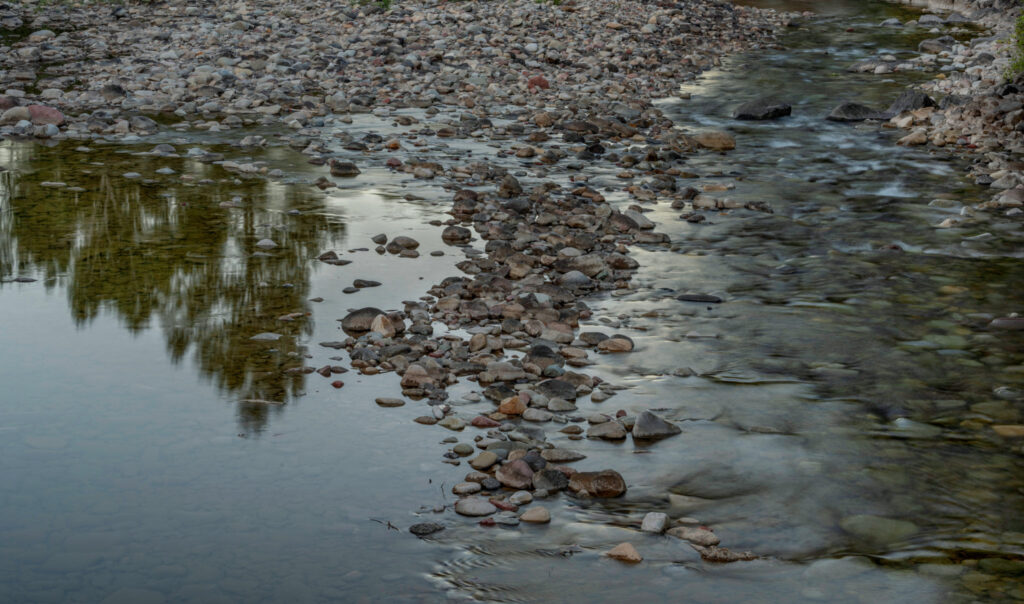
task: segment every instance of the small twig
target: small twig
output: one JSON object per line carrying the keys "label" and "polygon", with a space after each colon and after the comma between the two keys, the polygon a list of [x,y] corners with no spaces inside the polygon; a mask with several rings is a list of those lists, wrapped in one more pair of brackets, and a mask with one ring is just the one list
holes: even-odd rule
{"label": "small twig", "polygon": [[385,526],[389,530],[393,530],[398,531],[399,529],[389,521],[384,521],[374,518],[370,518],[370,520],[378,523]]}

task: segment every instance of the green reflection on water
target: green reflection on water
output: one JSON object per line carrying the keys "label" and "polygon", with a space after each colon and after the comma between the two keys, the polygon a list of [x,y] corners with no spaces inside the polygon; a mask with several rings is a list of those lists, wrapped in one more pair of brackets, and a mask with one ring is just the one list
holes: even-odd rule
{"label": "green reflection on water", "polygon": [[[164,333],[170,358],[175,364],[191,354],[203,375],[225,393],[239,399],[239,421],[245,431],[258,432],[280,406],[245,401],[289,402],[304,389],[304,375],[285,371],[302,365],[302,350],[296,341],[313,330],[308,317],[282,320],[285,315],[308,312],[309,282],[315,256],[340,238],[346,226],[335,217],[315,212],[320,198],[308,188],[253,179],[240,180],[217,166],[182,157],[143,156],[99,148],[87,153],[75,151],[73,142],[49,147],[6,141],[0,148],[0,165],[7,167],[0,181],[0,277],[30,276],[41,280],[45,288],[66,287],[70,311],[78,325],[85,326],[102,313],[113,313],[131,333],[158,326]],[[282,335],[276,342],[252,341],[252,336],[266,331]],[[279,245],[265,252],[255,244],[266,237]],[[167,166],[176,174],[162,176],[154,171]],[[43,187],[43,183],[66,182],[67,188]],[[127,172],[141,173],[142,179],[124,178]]]}

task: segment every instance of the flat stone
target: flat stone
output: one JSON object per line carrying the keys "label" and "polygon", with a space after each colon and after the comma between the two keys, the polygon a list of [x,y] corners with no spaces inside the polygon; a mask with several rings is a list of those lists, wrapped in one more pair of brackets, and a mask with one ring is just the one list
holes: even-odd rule
{"label": "flat stone", "polygon": [[444,526],[438,523],[432,522],[426,522],[424,523],[418,523],[413,525],[408,529],[411,533],[419,537],[425,536],[444,530]]}
{"label": "flat stone", "polygon": [[549,523],[551,519],[550,513],[546,508],[539,506],[534,506],[525,511],[519,518],[523,522],[539,524]]}
{"label": "flat stone", "polygon": [[405,405],[405,401],[403,399],[395,398],[380,397],[375,399],[375,403],[382,407],[399,407]]}
{"label": "flat stone", "polygon": [[482,451],[479,455],[469,462],[470,466],[477,470],[486,470],[498,462],[499,458],[494,452],[488,451]]}
{"label": "flat stone", "polygon": [[587,457],[583,454],[572,450],[557,448],[541,450],[541,457],[550,463],[566,463],[581,460]]}
{"label": "flat stone", "polygon": [[519,459],[514,461],[506,463],[499,467],[495,475],[496,479],[505,486],[516,489],[523,489],[532,488],[534,472],[524,460]]}
{"label": "flat stone", "polygon": [[626,438],[627,432],[624,426],[619,421],[609,421],[607,422],[593,425],[587,432],[587,438],[598,438],[606,440],[621,440]]}
{"label": "flat stone", "polygon": [[907,521],[872,515],[853,515],[843,518],[840,522],[840,527],[846,532],[861,539],[877,544],[884,544],[902,540],[918,532],[918,527],[914,524]]}
{"label": "flat stone", "polygon": [[458,500],[454,506],[456,513],[466,516],[475,517],[487,516],[497,512],[497,507],[485,499],[471,496]]}
{"label": "flat stone", "polygon": [[718,545],[720,541],[719,537],[711,531],[703,528],[695,527],[673,527],[666,532],[671,536],[691,542],[706,547]]}

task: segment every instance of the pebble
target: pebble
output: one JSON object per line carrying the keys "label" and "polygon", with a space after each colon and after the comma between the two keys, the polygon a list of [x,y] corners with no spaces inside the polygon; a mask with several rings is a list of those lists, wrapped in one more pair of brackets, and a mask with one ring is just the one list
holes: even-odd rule
{"label": "pebble", "polygon": [[534,524],[542,524],[549,523],[551,519],[550,512],[545,507],[535,506],[528,509],[519,516],[519,519],[523,522]]}
{"label": "pebble", "polygon": [[497,512],[497,507],[488,501],[477,497],[470,496],[457,501],[455,505],[455,512],[461,515],[473,517],[488,516]]}
{"label": "pebble", "polygon": [[627,542],[623,542],[605,553],[607,557],[628,563],[638,563],[642,561],[642,557],[633,545]]}

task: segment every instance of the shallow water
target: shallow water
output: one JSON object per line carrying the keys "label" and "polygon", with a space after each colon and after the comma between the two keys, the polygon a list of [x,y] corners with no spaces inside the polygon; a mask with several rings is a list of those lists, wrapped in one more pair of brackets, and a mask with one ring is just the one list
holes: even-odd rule
{"label": "shallow water", "polygon": [[[739,55],[660,105],[685,129],[724,127],[737,134],[737,151],[688,159],[695,183],[736,185],[718,196],[770,202],[774,214],[734,210],[691,225],[665,203],[646,205],[673,247],[631,250],[642,265],[629,295],[595,297],[593,328],[625,332],[639,344],[634,355],[598,358],[592,372],[628,388],[604,403],[580,402],[580,412],[654,409],[682,423],[684,434],[652,445],[569,440],[553,432],[548,441],[584,452],[587,468],[616,467],[631,486],[622,500],[591,502],[560,496],[544,502],[554,517],[548,526],[490,530],[435,507],[453,502],[449,489],[468,469],[439,463],[447,436],[472,437],[414,423],[424,404],[378,409],[372,398],[400,394],[397,376],[290,374],[288,368],[348,363],[344,353],[317,344],[341,338],[337,320],[351,307],[398,308],[456,270],[463,253],[443,244],[431,220],[444,220],[451,193],[371,166],[383,162],[355,156],[365,173],[324,194],[306,184],[326,172],[283,145],[253,152],[224,145],[242,134],[168,134],[136,144],[38,146],[10,141],[0,144],[0,278],[29,277],[35,282],[0,284],[0,432],[0,468],[0,595],[4,601],[306,601],[479,599],[508,601],[631,600],[894,602],[1024,598],[1017,579],[1024,556],[1022,442],[996,437],[991,423],[1020,424],[1024,350],[1020,336],[987,329],[989,319],[1022,309],[1021,233],[993,218],[961,229],[935,230],[932,225],[986,195],[964,178],[963,159],[893,146],[897,133],[821,120],[842,99],[885,105],[915,76],[846,74],[844,66],[883,51],[904,55],[922,36],[874,26],[903,9],[854,1],[828,4],[827,17],[804,21],[779,50]],[[638,534],[639,518],[652,510],[693,517],[714,528],[725,546],[765,556],[755,562],[711,566],[681,541]],[[140,155],[158,142],[253,157],[289,175],[280,179],[239,177],[194,159]],[[732,106],[769,91],[794,100],[794,117],[771,123],[737,123],[728,118]],[[481,142],[424,137],[434,155],[450,160],[481,154],[537,178],[536,166],[498,158]],[[417,237],[422,255],[414,261],[362,250],[376,232]],[[646,558],[635,568],[601,558],[601,552],[629,539]],[[330,125],[356,134],[399,132],[389,120],[357,115],[353,125]],[[404,530],[420,520],[440,520],[449,527],[430,540],[415,539]],[[678,292],[710,292],[726,300],[711,306],[675,301]],[[621,187],[614,168],[590,170],[591,184]],[[314,259],[331,248],[354,263],[339,268]],[[354,278],[378,279],[382,287],[341,294]],[[453,404],[476,385],[464,381],[451,389]],[[265,331],[282,335],[273,343],[250,339]],[[263,253],[254,244],[265,237],[279,245]],[[466,417],[490,403],[460,405]],[[59,180],[79,190],[41,186]]]}

